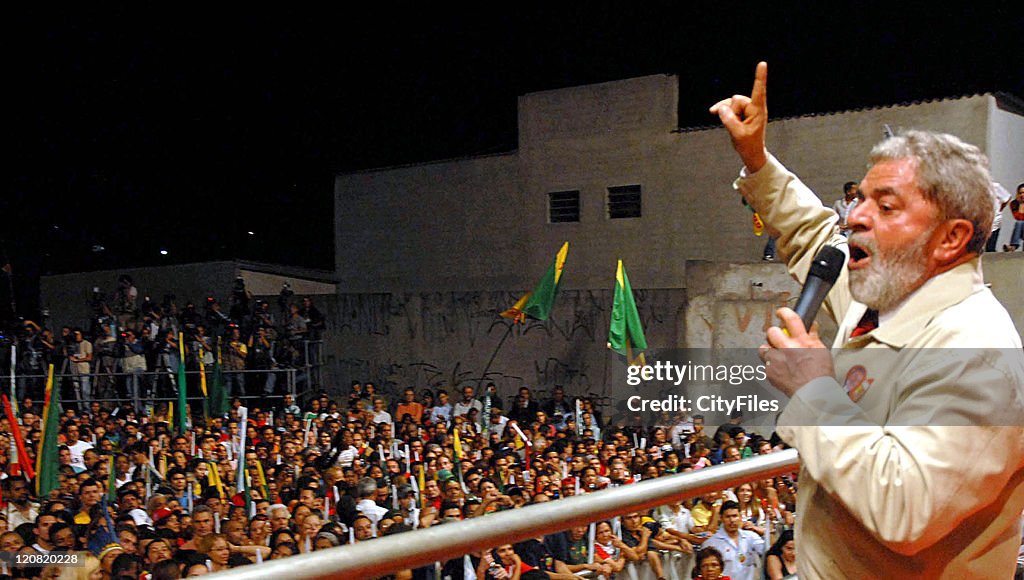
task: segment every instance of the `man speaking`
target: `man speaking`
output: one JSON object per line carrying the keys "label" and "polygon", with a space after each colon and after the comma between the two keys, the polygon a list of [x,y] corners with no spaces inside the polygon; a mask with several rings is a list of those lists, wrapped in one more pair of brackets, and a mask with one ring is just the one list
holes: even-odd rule
{"label": "man speaking", "polygon": [[778,239],[778,253],[801,284],[819,248],[829,244],[845,250],[849,258],[823,307],[840,324],[832,353],[824,347],[813,327],[809,332],[793,309],[778,310],[784,328],[771,327],[761,351],[769,381],[791,398],[780,418],[778,434],[800,451],[802,463],[797,504],[797,539],[800,578],[1011,578],[1021,540],[1020,519],[1024,498],[1024,352],[1012,319],[984,285],[980,260],[994,215],[986,157],[976,148],[949,135],[912,131],[884,140],[871,151],[870,168],[860,185],[861,200],[848,216],[849,239],[840,236],[836,215],[768,153],[765,145],[767,64],[758,64],[751,97],[738,95],[715,104],[710,111],[718,115],[745,167],[736,186]]}

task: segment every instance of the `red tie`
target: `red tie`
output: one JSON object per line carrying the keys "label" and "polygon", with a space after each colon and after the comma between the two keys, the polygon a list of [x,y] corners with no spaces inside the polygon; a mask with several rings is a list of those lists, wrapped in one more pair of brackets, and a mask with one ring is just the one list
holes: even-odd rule
{"label": "red tie", "polygon": [[856,327],[851,334],[850,338],[861,336],[877,328],[878,326],[878,312],[872,309],[868,309]]}

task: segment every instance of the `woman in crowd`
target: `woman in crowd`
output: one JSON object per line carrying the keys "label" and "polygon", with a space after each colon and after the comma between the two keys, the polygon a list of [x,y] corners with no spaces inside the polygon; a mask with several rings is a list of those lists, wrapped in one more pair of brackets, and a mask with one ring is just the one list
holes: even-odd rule
{"label": "woman in crowd", "polygon": [[605,520],[597,523],[595,528],[594,559],[595,563],[606,565],[614,575],[624,570],[627,559],[637,560],[637,556],[632,548],[623,543],[621,539],[614,535],[611,524]]}
{"label": "woman in crowd", "polygon": [[722,574],[724,567],[724,562],[722,554],[714,548],[709,547],[703,549],[698,553],[695,570],[699,571],[699,575],[695,580],[730,580],[730,577]]}
{"label": "woman in crowd", "polygon": [[228,562],[231,553],[228,538],[223,534],[214,533],[199,538],[196,543],[197,552],[206,555],[211,564],[211,572],[217,572],[231,568]]}
{"label": "woman in crowd", "polygon": [[793,530],[786,530],[781,534],[779,538],[766,554],[765,570],[769,580],[778,580],[797,573],[796,550]]}
{"label": "woman in crowd", "polygon": [[735,492],[740,508],[740,516],[742,520],[742,528],[753,532],[761,536],[764,535],[766,526],[769,525],[768,516],[755,496],[753,483],[748,482],[740,485],[735,488]]}

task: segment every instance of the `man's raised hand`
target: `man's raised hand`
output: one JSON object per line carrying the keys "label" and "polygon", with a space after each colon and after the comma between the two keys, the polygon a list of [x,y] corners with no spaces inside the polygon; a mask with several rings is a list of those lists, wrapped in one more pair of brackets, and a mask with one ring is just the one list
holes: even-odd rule
{"label": "man's raised hand", "polygon": [[757,65],[751,97],[736,95],[718,102],[710,108],[710,113],[718,115],[722,123],[730,133],[734,148],[740,156],[750,174],[757,171],[767,163],[767,152],[765,144],[765,132],[768,118],[766,101],[767,63],[761,62]]}

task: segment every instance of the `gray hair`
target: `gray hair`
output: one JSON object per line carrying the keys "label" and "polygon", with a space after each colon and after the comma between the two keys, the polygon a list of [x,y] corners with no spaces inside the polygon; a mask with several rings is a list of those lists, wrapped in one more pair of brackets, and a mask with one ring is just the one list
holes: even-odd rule
{"label": "gray hair", "polygon": [[916,161],[917,185],[926,199],[938,207],[940,220],[965,219],[972,223],[974,231],[965,251],[981,254],[989,237],[995,214],[995,204],[988,160],[978,147],[966,143],[953,135],[915,130],[910,130],[879,143],[871,151],[870,158],[872,165],[884,161],[909,158]]}
{"label": "gray hair", "polygon": [[361,499],[364,498],[371,498],[375,496],[377,492],[377,483],[375,479],[368,477],[364,477],[358,481],[357,488],[357,498]]}

